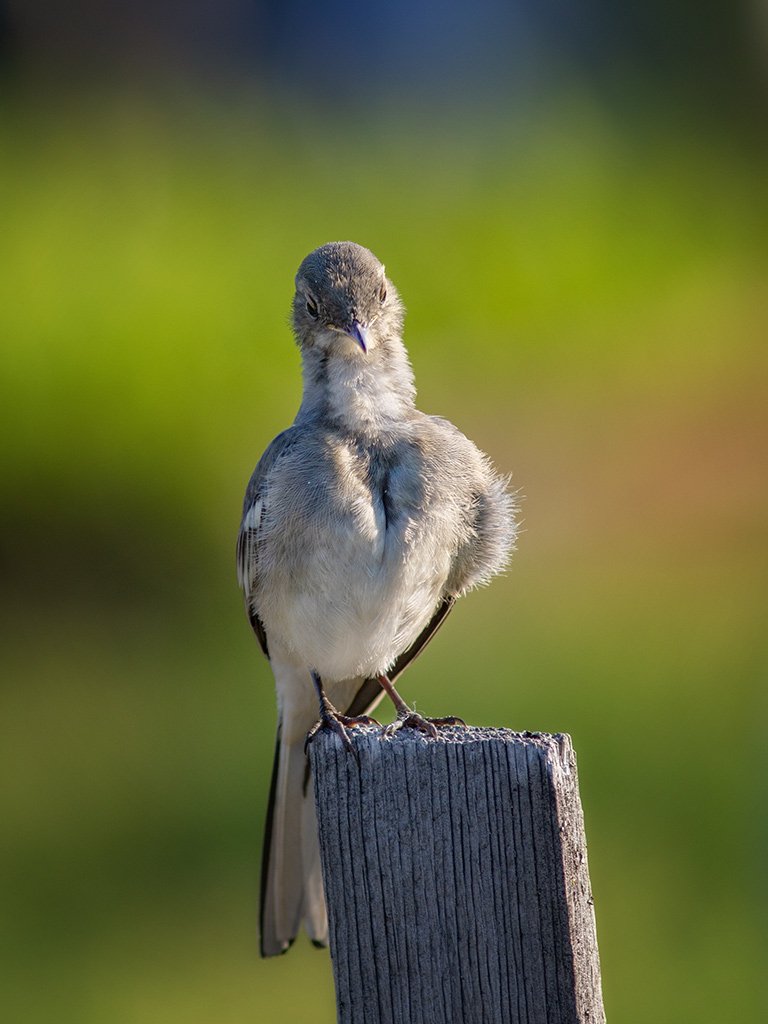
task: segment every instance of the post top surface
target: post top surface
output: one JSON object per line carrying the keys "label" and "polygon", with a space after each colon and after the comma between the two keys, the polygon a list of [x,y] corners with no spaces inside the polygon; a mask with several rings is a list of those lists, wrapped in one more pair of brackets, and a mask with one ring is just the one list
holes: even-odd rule
{"label": "post top surface", "polygon": [[[540,755],[556,759],[565,766],[574,762],[573,746],[570,736],[564,733],[519,732],[503,727],[450,726],[440,727],[436,738],[412,728],[402,728],[388,735],[386,727],[368,726],[358,726],[348,731],[354,750],[360,754],[373,755],[376,751],[383,752],[390,745],[420,749],[426,753],[429,748],[438,749],[447,746],[457,746],[468,747],[486,744],[497,744],[538,751]],[[310,753],[314,747],[328,751],[332,747],[342,748],[342,740],[332,733],[320,731],[310,746]]]}

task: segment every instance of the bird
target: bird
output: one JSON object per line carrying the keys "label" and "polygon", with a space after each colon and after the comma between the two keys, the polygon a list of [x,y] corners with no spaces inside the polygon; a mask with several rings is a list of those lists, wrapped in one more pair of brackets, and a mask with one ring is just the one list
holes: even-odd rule
{"label": "bird", "polygon": [[322,881],[316,817],[304,746],[318,728],[332,729],[350,749],[349,730],[374,721],[368,716],[385,692],[391,697],[398,717],[388,729],[415,728],[434,735],[438,727],[462,720],[424,718],[405,702],[393,684],[433,637],[459,597],[505,570],[517,536],[516,498],[489,459],[448,420],[416,409],[414,377],[403,341],[404,306],[381,261],[366,247],[348,241],[326,243],[305,256],[296,275],[291,320],[302,363],[303,394],[294,422],[267,446],[247,486],[237,544],[237,568],[248,619],[272,670],[277,692],[278,726],[262,861],[259,951],[266,957],[286,952],[303,926],[315,945],[328,945],[328,922]]}

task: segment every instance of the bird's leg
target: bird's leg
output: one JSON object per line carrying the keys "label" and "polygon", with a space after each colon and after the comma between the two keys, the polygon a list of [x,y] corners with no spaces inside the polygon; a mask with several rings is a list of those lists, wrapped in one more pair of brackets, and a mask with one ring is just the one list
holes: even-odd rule
{"label": "bird's leg", "polygon": [[312,678],[317,694],[319,702],[320,718],[307,735],[305,749],[312,741],[320,729],[327,729],[339,735],[347,750],[354,752],[347,730],[359,725],[381,725],[376,720],[366,715],[354,716],[348,716],[340,713],[334,706],[325,692],[321,678],[317,672],[311,671]]}
{"label": "bird's leg", "polygon": [[438,737],[438,726],[467,725],[462,719],[452,716],[441,718],[426,718],[410,708],[400,695],[386,674],[378,675],[378,681],[393,703],[397,714],[397,720],[385,728],[385,734],[390,735],[402,728],[414,728],[433,737]]}

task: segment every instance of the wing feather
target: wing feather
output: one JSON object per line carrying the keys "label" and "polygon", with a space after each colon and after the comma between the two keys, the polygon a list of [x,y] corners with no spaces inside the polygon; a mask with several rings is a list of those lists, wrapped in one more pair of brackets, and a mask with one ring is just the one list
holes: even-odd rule
{"label": "wing feather", "polygon": [[253,600],[257,582],[259,535],[268,503],[269,491],[268,482],[270,473],[280,458],[288,452],[296,436],[290,428],[277,436],[268,447],[258,464],[251,478],[246,492],[241,523],[237,541],[236,562],[238,582],[244,594],[246,609],[250,623],[265,655],[269,657],[267,638],[263,624],[256,611]]}

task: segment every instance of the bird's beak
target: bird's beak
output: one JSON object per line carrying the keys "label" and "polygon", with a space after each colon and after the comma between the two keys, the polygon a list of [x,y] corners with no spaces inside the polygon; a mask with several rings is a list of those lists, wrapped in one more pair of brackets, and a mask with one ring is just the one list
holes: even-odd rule
{"label": "bird's beak", "polygon": [[368,352],[367,339],[368,328],[354,320],[346,329],[346,333],[358,344],[364,353]]}

